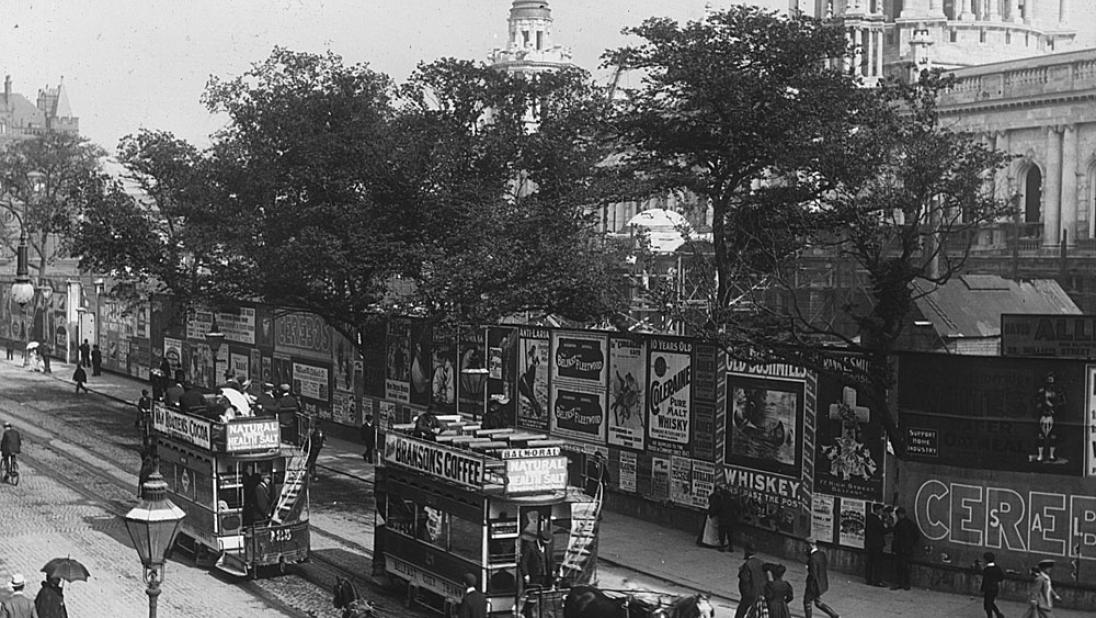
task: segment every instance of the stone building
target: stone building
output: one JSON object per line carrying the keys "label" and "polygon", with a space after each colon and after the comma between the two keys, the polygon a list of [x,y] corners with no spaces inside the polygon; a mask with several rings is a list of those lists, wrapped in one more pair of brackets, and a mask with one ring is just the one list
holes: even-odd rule
{"label": "stone building", "polygon": [[12,80],[10,75],[5,77],[4,84],[3,99],[0,103],[0,147],[17,140],[35,136],[49,130],[75,134],[79,133],[79,120],[72,113],[63,83],[59,83],[55,88],[47,87],[38,91],[36,102],[32,103],[26,96],[12,91]]}
{"label": "stone building", "polygon": [[493,67],[512,73],[531,75],[573,65],[571,50],[565,47],[552,43],[552,21],[551,10],[546,0],[514,0],[509,14],[507,45],[506,49],[494,49],[489,56],[489,62]]}

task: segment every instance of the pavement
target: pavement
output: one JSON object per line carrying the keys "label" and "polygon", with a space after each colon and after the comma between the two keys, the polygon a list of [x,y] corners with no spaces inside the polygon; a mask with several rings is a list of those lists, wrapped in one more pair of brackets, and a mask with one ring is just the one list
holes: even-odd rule
{"label": "pavement", "polygon": [[[605,512],[599,542],[599,556],[603,563],[634,571],[639,577],[673,583],[679,587],[711,594],[724,601],[716,605],[727,606],[726,599],[737,601],[737,570],[743,559],[742,552],[724,552],[696,546],[695,535],[615,512]],[[906,591],[865,585],[862,575],[830,571],[830,589],[824,596],[825,602],[846,618],[873,618],[896,616],[947,618],[979,618],[984,616],[981,597],[916,588]],[[373,479],[373,466],[361,458],[361,444],[335,436],[329,435],[318,462],[326,474],[341,474],[364,480]],[[113,373],[105,373],[100,376],[89,376],[87,387],[91,392],[134,406],[142,388],[149,388],[146,382]],[[780,562],[787,567],[786,580],[792,584],[797,598],[791,603],[793,616],[805,616],[800,600],[806,575],[805,563],[759,553],[762,562]],[[52,364],[54,378],[76,387],[70,380],[75,366],[54,360]],[[1006,616],[1022,616],[1026,610],[1026,604],[999,600],[998,605]],[[1094,615],[1092,611],[1056,609],[1054,613],[1058,618],[1077,618]],[[816,609],[814,615],[825,615]]]}

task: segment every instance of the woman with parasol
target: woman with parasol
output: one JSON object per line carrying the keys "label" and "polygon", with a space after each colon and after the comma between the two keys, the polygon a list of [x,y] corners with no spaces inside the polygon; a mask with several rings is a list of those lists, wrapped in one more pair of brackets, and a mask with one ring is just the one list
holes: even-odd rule
{"label": "woman with parasol", "polygon": [[68,557],[51,559],[41,570],[46,576],[35,600],[35,607],[39,618],[68,618],[67,609],[65,605],[62,581],[86,581],[90,576],[88,570],[79,562]]}

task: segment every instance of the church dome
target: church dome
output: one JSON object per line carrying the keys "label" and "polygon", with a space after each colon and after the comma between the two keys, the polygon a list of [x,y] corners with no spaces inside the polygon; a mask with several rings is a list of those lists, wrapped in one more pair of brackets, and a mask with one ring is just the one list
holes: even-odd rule
{"label": "church dome", "polygon": [[546,0],[514,0],[513,4],[510,11],[510,19],[551,19],[551,11]]}

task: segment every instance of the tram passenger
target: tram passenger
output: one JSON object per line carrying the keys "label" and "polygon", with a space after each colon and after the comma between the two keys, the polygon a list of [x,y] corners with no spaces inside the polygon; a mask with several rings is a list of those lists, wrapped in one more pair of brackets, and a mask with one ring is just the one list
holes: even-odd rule
{"label": "tram passenger", "polygon": [[256,395],[255,404],[256,409],[255,414],[261,416],[272,416],[276,415],[276,409],[277,401],[274,395],[274,385],[268,382],[262,384],[260,395]]}
{"label": "tram passenger", "polygon": [[176,381],[170,384],[166,389],[164,396],[165,403],[172,406],[179,406],[181,399],[185,392],[185,391],[181,383]]}
{"label": "tram passenger", "polygon": [[326,435],[321,427],[321,422],[317,420],[313,428],[308,437],[308,455],[306,465],[309,477],[313,480],[317,480],[316,465],[319,454],[323,447],[326,439]]}
{"label": "tram passenger", "polygon": [[244,470],[242,474],[243,512],[243,523],[246,525],[252,525],[255,520],[255,489],[261,481],[261,475],[254,471],[253,466],[249,465]]}
{"label": "tram passenger", "polygon": [[179,399],[179,405],[185,412],[200,413],[206,408],[206,401],[201,391],[194,385],[189,385]]}
{"label": "tram passenger", "polygon": [[273,508],[273,490],[269,473],[262,473],[259,481],[255,486],[253,492],[253,501],[254,513],[252,518],[254,525],[263,525],[270,519]]}
{"label": "tram passenger", "polygon": [[412,433],[413,437],[433,441],[441,430],[441,424],[435,413],[432,404],[422,413],[417,416],[415,420],[415,425]]}
{"label": "tram passenger", "polygon": [[519,567],[526,587],[539,586],[547,589],[551,584],[551,574],[550,555],[546,550],[547,545],[551,542],[551,536],[549,532],[541,530],[536,536],[526,531],[522,533],[521,538],[523,547]]}

